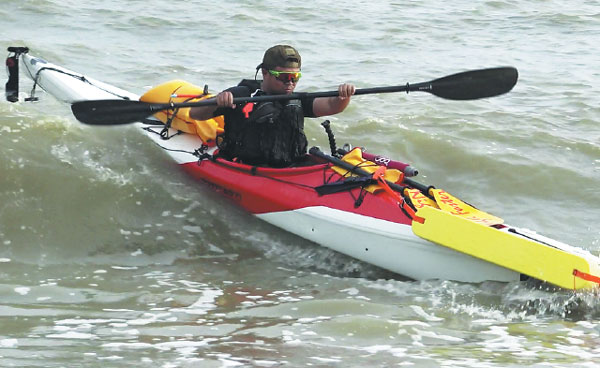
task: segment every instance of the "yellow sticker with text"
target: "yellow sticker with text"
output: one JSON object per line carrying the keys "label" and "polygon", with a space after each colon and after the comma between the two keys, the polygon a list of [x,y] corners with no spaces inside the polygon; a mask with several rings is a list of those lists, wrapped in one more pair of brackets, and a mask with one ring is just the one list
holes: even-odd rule
{"label": "yellow sticker with text", "polygon": [[406,189],[405,192],[408,193],[410,199],[413,206],[417,210],[426,206],[435,207],[433,208],[439,209],[439,207],[434,200],[424,195],[420,190],[416,189]]}
{"label": "yellow sticker with text", "polygon": [[431,192],[436,200],[437,204],[441,210],[468,220],[488,226],[502,224],[505,220],[477,209],[464,202],[441,189],[431,189]]}

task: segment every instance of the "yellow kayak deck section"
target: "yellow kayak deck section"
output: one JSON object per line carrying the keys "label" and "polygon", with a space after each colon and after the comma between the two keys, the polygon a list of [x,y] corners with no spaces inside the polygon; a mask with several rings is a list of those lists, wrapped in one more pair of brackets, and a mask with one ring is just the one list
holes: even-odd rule
{"label": "yellow kayak deck section", "polygon": [[525,236],[519,235],[471,221],[448,213],[429,206],[425,206],[417,210],[416,215],[426,220],[422,223],[413,220],[412,226],[413,232],[418,236],[438,244],[520,273],[566,289],[590,289],[599,285],[595,282],[578,277],[574,273],[584,273],[592,277],[600,275],[600,259],[581,249],[562,244],[556,246],[531,239]]}

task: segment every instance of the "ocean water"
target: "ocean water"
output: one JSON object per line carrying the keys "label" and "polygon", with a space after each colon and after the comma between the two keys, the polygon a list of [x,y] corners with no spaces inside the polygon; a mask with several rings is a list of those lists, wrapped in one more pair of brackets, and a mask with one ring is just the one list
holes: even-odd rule
{"label": "ocean water", "polygon": [[[412,281],[318,246],[255,219],[184,175],[159,149],[132,127],[106,128],[83,126],[72,117],[69,107],[38,89],[39,102],[0,103],[0,367],[235,367],[330,367],[401,366],[424,367],[600,367],[600,300],[597,292],[571,292],[528,282],[467,284],[441,280]],[[515,224],[598,254],[600,250],[600,57],[600,5],[595,1],[520,0],[470,1],[369,1],[286,3],[271,1],[145,1],[3,0],[0,9],[0,47],[28,46],[34,55],[136,93],[175,78],[220,90],[252,77],[265,49],[276,43],[296,45],[303,57],[303,75],[298,91],[333,90],[341,82],[370,87],[422,82],[469,69],[511,65],[519,69],[519,82],[511,93],[486,100],[455,102],[420,93],[356,96],[345,113],[330,118],[338,142],[346,142],[411,163],[420,170],[419,181],[438,186]],[[310,144],[328,146],[317,118],[306,122]],[[33,85],[23,77],[20,90],[26,96]]]}

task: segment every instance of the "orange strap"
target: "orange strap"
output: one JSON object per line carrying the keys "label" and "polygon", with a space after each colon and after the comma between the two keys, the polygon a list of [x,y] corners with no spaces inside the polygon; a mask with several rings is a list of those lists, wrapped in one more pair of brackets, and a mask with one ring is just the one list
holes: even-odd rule
{"label": "orange strap", "polygon": [[[407,204],[399,194],[390,187],[385,179],[385,175],[386,167],[380,165],[373,175],[373,179],[379,181],[381,186],[391,199],[396,201],[398,205],[402,206],[402,207],[415,222],[424,223],[425,219],[416,215],[415,211]],[[404,180],[404,175],[402,172],[399,180],[396,182],[400,183]]]}
{"label": "orange strap", "polygon": [[576,269],[573,270],[573,275],[582,279],[600,284],[600,277],[596,276],[586,273],[580,271]]}
{"label": "orange strap", "polygon": [[425,219],[423,217],[417,216],[415,210],[406,202],[408,201],[403,200],[402,204],[401,204],[403,209],[412,219],[413,220],[419,223],[423,224],[425,223]]}
{"label": "orange strap", "polygon": [[[403,202],[402,201],[402,199],[398,194],[398,193],[392,190],[387,183],[385,179],[385,175],[386,167],[384,166],[379,166],[375,172],[373,174],[373,179],[379,181],[380,184],[387,194],[399,203]],[[402,174],[401,176],[401,180],[403,178]]]}

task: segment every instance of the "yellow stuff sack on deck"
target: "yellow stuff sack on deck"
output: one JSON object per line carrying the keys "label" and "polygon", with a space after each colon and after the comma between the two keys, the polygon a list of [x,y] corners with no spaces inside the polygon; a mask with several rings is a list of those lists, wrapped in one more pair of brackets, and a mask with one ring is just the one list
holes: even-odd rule
{"label": "yellow stuff sack on deck", "polygon": [[[206,95],[196,98],[176,97],[172,98],[171,95],[175,94],[186,95],[203,95],[203,89],[182,80],[175,80],[161,84],[151,89],[141,96],[140,101],[152,103],[175,103],[200,101],[204,99],[212,97],[212,95]],[[171,127],[186,133],[198,135],[206,144],[215,140],[218,135],[224,132],[224,121],[222,116],[203,121],[192,119],[189,115],[190,108],[180,108],[173,119]],[[166,110],[156,113],[154,116],[164,123],[172,116],[173,110]]]}
{"label": "yellow stuff sack on deck", "polygon": [[[342,157],[342,160],[362,169],[370,173],[374,173],[379,167],[377,164],[367,160],[362,157],[362,152],[360,148],[355,148]],[[385,179],[390,182],[395,183],[402,177],[402,173],[398,170],[394,169],[387,169],[385,172]],[[332,166],[333,170],[345,177],[356,176],[358,175],[352,173],[345,169],[337,166]],[[379,184],[371,184],[364,189],[372,193],[382,189]]]}

